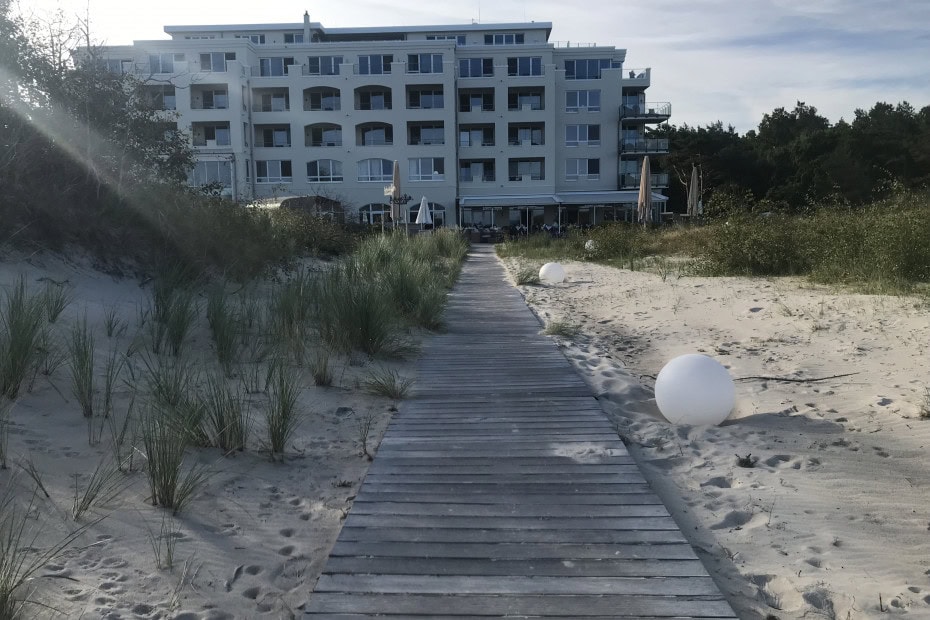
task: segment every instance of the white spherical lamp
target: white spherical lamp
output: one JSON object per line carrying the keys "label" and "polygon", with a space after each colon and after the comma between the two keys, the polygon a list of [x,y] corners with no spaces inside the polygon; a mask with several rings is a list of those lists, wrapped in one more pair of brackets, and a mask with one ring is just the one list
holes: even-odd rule
{"label": "white spherical lamp", "polygon": [[555,283],[560,283],[564,281],[565,277],[565,271],[561,264],[557,263],[546,263],[541,268],[539,274],[540,281]]}
{"label": "white spherical lamp", "polygon": [[715,360],[705,355],[697,354],[688,354],[674,358],[663,367],[656,380],[655,391],[657,404],[663,416],[672,424],[707,425],[718,425],[728,417],[735,404],[735,389],[733,381],[727,369]]}
{"label": "white spherical lamp", "polygon": [[585,242],[584,249],[589,252],[593,252],[597,250],[597,245],[595,241],[592,239],[590,239]]}

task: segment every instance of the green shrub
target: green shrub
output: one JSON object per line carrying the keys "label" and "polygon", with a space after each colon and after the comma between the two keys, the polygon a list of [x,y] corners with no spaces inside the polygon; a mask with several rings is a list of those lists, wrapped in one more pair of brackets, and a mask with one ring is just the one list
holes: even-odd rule
{"label": "green shrub", "polygon": [[20,277],[9,292],[5,294],[4,303],[0,308],[0,394],[12,400],[17,397],[22,383],[34,365],[43,331],[42,327],[45,320],[45,300],[43,294],[29,295],[24,276]]}

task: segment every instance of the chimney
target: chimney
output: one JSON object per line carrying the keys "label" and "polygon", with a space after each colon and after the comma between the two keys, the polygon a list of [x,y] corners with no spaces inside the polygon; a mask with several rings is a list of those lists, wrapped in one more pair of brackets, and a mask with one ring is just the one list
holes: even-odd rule
{"label": "chimney", "polygon": [[311,39],[310,17],[308,11],[305,11],[303,18],[303,33],[304,43],[306,44],[310,43]]}

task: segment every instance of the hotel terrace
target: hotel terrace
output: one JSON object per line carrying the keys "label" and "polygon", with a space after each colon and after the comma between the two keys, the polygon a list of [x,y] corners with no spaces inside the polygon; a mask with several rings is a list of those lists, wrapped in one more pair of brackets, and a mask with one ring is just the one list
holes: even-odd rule
{"label": "hotel terrace", "polygon": [[412,197],[405,214],[412,222],[422,196],[427,196],[435,222],[444,226],[589,223],[634,217],[643,157],[652,159],[653,219],[657,219],[666,198],[659,192],[669,184],[659,157],[669,151],[668,139],[646,137],[645,128],[669,119],[671,103],[646,101],[651,69],[625,67],[626,51],[612,47],[550,41],[551,22],[360,28],[325,28],[305,14],[303,23],[273,24],[166,26],[170,40],[136,41],[132,46],[106,46],[100,54],[110,70],[132,73],[145,80],[151,99],[191,136],[197,162],[190,179],[193,185],[219,183],[224,194],[238,201],[318,195],[345,204],[349,218],[376,223],[391,212],[384,186],[391,185],[394,160],[400,164],[402,191]]}

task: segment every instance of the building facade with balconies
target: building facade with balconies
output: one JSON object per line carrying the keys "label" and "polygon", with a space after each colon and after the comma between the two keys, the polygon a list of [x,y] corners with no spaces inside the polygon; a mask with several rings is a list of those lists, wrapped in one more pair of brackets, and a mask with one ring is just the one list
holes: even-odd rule
{"label": "building facade with balconies", "polygon": [[[417,209],[420,195],[428,197],[435,219],[443,225],[593,223],[608,218],[631,219],[637,197],[642,159],[668,153],[669,141],[645,136],[645,126],[669,119],[672,106],[645,102],[650,70],[625,70],[625,50],[604,46],[565,46],[549,41],[550,23],[477,24],[372,28],[325,28],[305,15],[303,23],[183,26],[165,27],[170,39],[107,47],[102,52],[108,67],[146,79],[153,101],[175,114],[178,128],[189,132],[198,159],[190,178],[193,185],[217,184],[234,200],[318,196],[341,201],[363,221],[378,222],[391,211],[383,189],[391,183],[394,160],[400,162],[402,191],[414,197],[408,208]],[[667,187],[667,174],[656,172],[653,187]],[[654,205],[657,215],[665,197],[655,192]]]}

